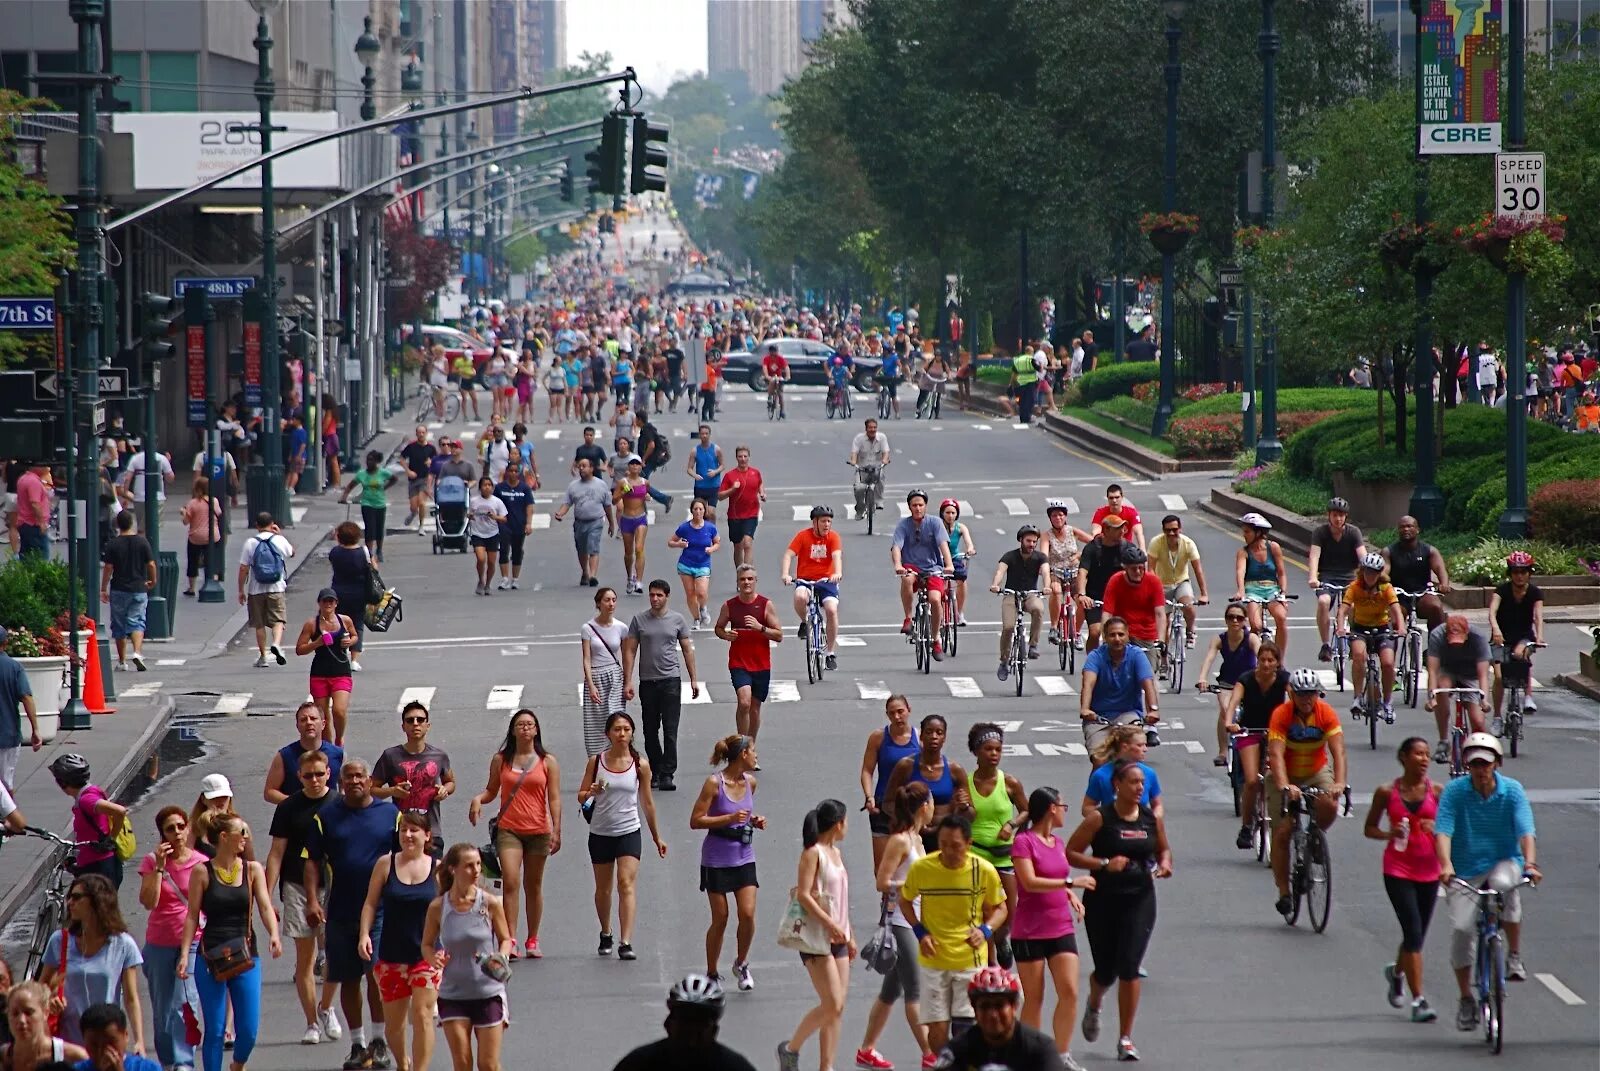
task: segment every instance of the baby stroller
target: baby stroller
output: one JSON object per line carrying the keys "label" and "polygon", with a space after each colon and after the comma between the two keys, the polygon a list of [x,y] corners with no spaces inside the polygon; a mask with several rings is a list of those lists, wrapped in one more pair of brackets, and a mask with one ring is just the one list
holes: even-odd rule
{"label": "baby stroller", "polygon": [[444,476],[438,480],[435,488],[433,514],[435,522],[432,547],[434,553],[438,554],[451,549],[465,553],[468,549],[467,526],[467,488],[464,480],[457,476]]}

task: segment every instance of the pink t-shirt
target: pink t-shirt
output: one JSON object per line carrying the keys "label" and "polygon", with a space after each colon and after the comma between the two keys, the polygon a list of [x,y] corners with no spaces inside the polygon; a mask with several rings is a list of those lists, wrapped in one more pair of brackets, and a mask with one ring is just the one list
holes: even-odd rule
{"label": "pink t-shirt", "polygon": [[[98,785],[90,784],[81,791],[72,807],[73,829],[73,840],[78,841],[97,841],[107,836],[109,831],[109,820],[95,812],[95,806],[101,800],[107,798],[105,793]],[[78,850],[76,863],[80,866],[112,858],[115,852],[94,847],[83,847]]]}
{"label": "pink t-shirt", "polygon": [[[208,531],[206,515],[206,501],[199,499],[191,499],[182,509],[181,516],[188,528],[188,542],[197,545],[204,545],[210,543],[212,533]],[[218,540],[221,541],[220,522],[222,511],[220,500],[209,499],[215,520],[211,527],[215,529]]]}
{"label": "pink t-shirt", "polygon": [[40,477],[30,470],[19,478],[16,489],[17,499],[17,517],[18,523],[42,528],[48,526],[50,513],[49,493]]}
{"label": "pink t-shirt", "polygon": [[[158,902],[148,919],[145,940],[148,945],[172,948],[179,946],[186,919],[190,880],[193,869],[207,860],[200,851],[191,851],[186,862],[169,861],[165,875],[158,880]],[[157,861],[154,853],[149,853],[141,861],[138,872],[142,877],[157,870]]]}
{"label": "pink t-shirt", "polygon": [[[1011,930],[1012,939],[1040,940],[1056,938],[1074,933],[1074,925],[1068,892],[1064,888],[1041,892],[1028,891],[1019,880],[1017,892],[1017,907]],[[1047,843],[1030,829],[1016,833],[1012,850],[1013,863],[1022,858],[1031,859],[1036,877],[1047,879],[1065,879],[1069,872],[1065,841],[1059,834],[1053,836],[1053,843]]]}

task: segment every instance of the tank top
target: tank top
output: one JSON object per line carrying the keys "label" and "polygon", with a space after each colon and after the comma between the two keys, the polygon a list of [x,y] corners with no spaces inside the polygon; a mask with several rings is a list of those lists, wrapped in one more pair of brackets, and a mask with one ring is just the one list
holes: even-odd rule
{"label": "tank top", "polygon": [[915,756],[921,751],[915,729],[911,727],[911,735],[908,743],[903,745],[894,743],[890,726],[886,723],[883,729],[883,736],[878,750],[877,765],[877,774],[874,792],[874,801],[881,805],[884,800],[889,782],[895,767],[900,760],[909,756]]}
{"label": "tank top", "polygon": [[[707,830],[701,849],[701,865],[707,867],[737,867],[754,862],[754,846],[720,835],[715,830]],[[738,799],[731,798],[726,792],[727,784],[725,776],[719,773],[717,777],[718,787],[708,810],[709,816],[721,816],[734,814],[741,810],[754,811],[755,788],[745,776],[746,793]],[[742,827],[735,826],[724,828],[737,829]]]}
{"label": "tank top", "polygon": [[[300,789],[299,772],[299,764],[302,756],[306,750],[298,739],[279,749],[278,753],[282,760],[283,774],[280,790],[286,794],[292,794]],[[328,758],[328,779],[330,786],[337,784],[339,773],[342,767],[343,748],[329,742],[322,742],[319,748]]]}
{"label": "tank top", "polygon": [[605,761],[606,756],[602,754],[596,758],[595,781],[606,786],[595,799],[590,825],[591,835],[611,837],[623,836],[638,831],[641,825],[637,802],[639,780],[636,762],[630,757],[624,771],[614,772],[607,767]]}
{"label": "tank top", "polygon": [[476,888],[472,903],[466,911],[455,909],[447,896],[441,909],[439,941],[448,954],[438,989],[438,998],[452,1000],[482,1000],[504,995],[503,984],[485,975],[478,965],[482,958],[494,953],[498,949],[484,891]]}
{"label": "tank top", "polygon": [[1255,655],[1251,648],[1249,630],[1247,625],[1239,646],[1229,650],[1226,631],[1221,633],[1219,639],[1219,657],[1218,681],[1229,686],[1236,684],[1241,677],[1253,670],[1255,663]]}
{"label": "tank top", "polygon": [[1441,871],[1434,838],[1422,833],[1419,822],[1436,819],[1438,804],[1431,780],[1425,779],[1426,790],[1421,801],[1415,805],[1402,799],[1402,783],[1397,779],[1392,783],[1386,810],[1390,830],[1396,828],[1402,819],[1409,819],[1411,827],[1406,850],[1397,852],[1394,840],[1387,841],[1382,855],[1382,872],[1386,876],[1417,882],[1437,882]]}
{"label": "tank top", "polygon": [[716,448],[714,444],[697,444],[694,449],[694,464],[696,475],[695,484],[696,488],[714,488],[719,486],[719,477],[706,475],[717,467]]}
{"label": "tank top", "polygon": [[341,621],[339,628],[333,632],[334,641],[331,646],[320,643],[320,633],[313,633],[318,645],[314,648],[309,675],[313,677],[326,678],[336,678],[351,676],[350,659],[348,653],[342,650],[341,645],[345,632]]}
{"label": "tank top", "polygon": [[1069,525],[1064,531],[1064,537],[1058,540],[1052,527],[1047,527],[1044,531],[1044,540],[1049,566],[1053,569],[1063,569],[1078,556],[1080,549],[1076,538]]}
{"label": "tank top", "polygon": [[[738,628],[728,654],[729,669],[737,668],[752,672],[771,671],[771,642],[763,630]],[[763,621],[770,601],[764,596],[758,595],[751,602],[745,603],[736,596],[728,600],[724,605],[731,621],[740,621],[747,615]]]}
{"label": "tank top", "polygon": [[1244,729],[1262,732],[1266,730],[1272,711],[1285,702],[1289,673],[1281,668],[1272,683],[1263,690],[1254,671],[1241,675],[1242,691],[1241,708],[1237,716],[1238,724]]}
{"label": "tank top", "polygon": [[389,856],[391,867],[381,893],[382,922],[377,951],[379,961],[409,966],[422,960],[421,940],[427,911],[438,890],[436,881],[437,861],[431,860],[428,877],[414,884],[405,883],[397,872],[398,856],[392,851]]}
{"label": "tank top", "polygon": [[913,771],[909,780],[919,781],[928,787],[931,797],[936,806],[948,805],[953,798],[954,786],[948,759],[941,754],[941,775],[933,781],[928,781],[923,773],[919,755],[913,757]]}
{"label": "tank top", "polygon": [[213,863],[208,859],[205,864],[209,880],[203,893],[200,906],[205,920],[205,926],[201,936],[202,951],[216,948],[228,941],[244,936],[248,937],[251,954],[255,954],[254,933],[246,933],[249,910],[249,864],[242,857],[236,861],[240,871],[240,884],[228,885],[221,880]]}
{"label": "tank top", "polygon": [[533,765],[524,770],[515,769],[513,762],[502,762],[500,774],[500,811],[497,822],[500,828],[523,835],[546,834],[551,832],[548,808],[548,785],[546,763],[542,757],[536,757]]}
{"label": "tank top", "polygon": [[1265,562],[1256,559],[1253,549],[1246,548],[1246,557],[1244,578],[1247,583],[1277,583],[1277,571],[1271,555],[1270,544],[1263,542],[1266,558]]}
{"label": "tank top", "polygon": [[972,824],[972,851],[995,865],[1010,866],[1011,842],[1001,842],[999,838],[1000,828],[1014,816],[1014,806],[1008,795],[1003,772],[997,768],[995,786],[988,795],[982,795],[976,787],[975,773],[970,771],[965,775],[974,813]]}
{"label": "tank top", "polygon": [[831,920],[842,929],[848,939],[852,932],[849,917],[848,877],[845,865],[832,863],[825,851],[819,851],[817,881],[823,891],[829,895],[832,901]]}
{"label": "tank top", "polygon": [[960,557],[963,540],[962,536],[966,530],[958,520],[953,525],[947,534],[947,542],[953,562],[960,564]]}
{"label": "tank top", "polygon": [[1390,564],[1389,573],[1391,582],[1396,588],[1420,594],[1431,578],[1432,572],[1430,564],[1432,549],[1430,545],[1418,540],[1412,549],[1407,550],[1398,541],[1388,548]]}
{"label": "tank top", "polygon": [[1097,884],[1091,896],[1138,895],[1153,890],[1152,872],[1157,854],[1157,829],[1153,813],[1147,805],[1140,803],[1137,817],[1131,822],[1117,814],[1115,803],[1101,806],[1102,825],[1091,842],[1092,854],[1098,858],[1110,859],[1120,855],[1129,858],[1129,865],[1119,873],[1103,869],[1095,872]]}

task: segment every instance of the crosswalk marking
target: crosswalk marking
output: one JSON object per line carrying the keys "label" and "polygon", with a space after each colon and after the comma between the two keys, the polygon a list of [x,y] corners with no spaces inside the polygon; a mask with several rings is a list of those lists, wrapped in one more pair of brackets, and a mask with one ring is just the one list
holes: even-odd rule
{"label": "crosswalk marking", "polygon": [[945,677],[946,685],[951,695],[957,698],[983,698],[982,690],[975,679],[971,677],[952,677]]}
{"label": "crosswalk marking", "polygon": [[542,530],[551,528],[552,519],[550,514],[534,513],[531,517],[531,525],[534,530]]}
{"label": "crosswalk marking", "polygon": [[1053,696],[1075,694],[1066,677],[1056,676],[1034,676],[1034,680],[1044,694]]}
{"label": "crosswalk marking", "polygon": [[511,657],[515,657],[526,656],[529,652],[529,645],[517,645],[503,646],[499,649],[502,656]]}
{"label": "crosswalk marking", "polygon": [[1159,497],[1165,509],[1175,512],[1187,510],[1187,508],[1184,498],[1180,495],[1174,494],[1160,494]]}
{"label": "crosswalk marking", "polygon": [[135,698],[147,698],[153,696],[162,687],[162,683],[158,681],[152,681],[119,689],[119,697],[128,699]]}
{"label": "crosswalk marking", "polygon": [[1077,515],[1079,512],[1079,507],[1074,497],[1067,496],[1063,500],[1068,509],[1069,515]]}
{"label": "crosswalk marking", "polygon": [[866,640],[862,637],[850,635],[840,635],[837,639],[837,645],[840,647],[862,647],[866,646]]}
{"label": "crosswalk marking", "polygon": [[514,710],[520,708],[524,686],[520,685],[496,685],[491,688],[486,705],[487,709],[494,710]]}
{"label": "crosswalk marking", "polygon": [[1536,979],[1542,983],[1549,991],[1565,1004],[1569,1006],[1580,1006],[1586,1002],[1553,974],[1543,972],[1535,974]]}
{"label": "crosswalk marking", "polygon": [[544,440],[555,440],[559,438],[561,434],[561,428],[552,428],[544,431],[543,436]]}
{"label": "crosswalk marking", "polygon": [[856,685],[860,698],[864,700],[886,700],[892,693],[884,681],[871,682],[857,681]]}
{"label": "crosswalk marking", "polygon": [[795,522],[809,519],[810,507],[803,505],[794,505],[792,508],[792,518]]}
{"label": "crosswalk marking", "polygon": [[682,704],[708,704],[712,703],[709,686],[705,684],[700,685],[698,698],[693,695],[691,683],[687,681],[682,681],[680,688],[681,693],[680,698]]}
{"label": "crosswalk marking", "polygon": [[1204,752],[1205,748],[1201,742],[1194,740],[1185,740],[1181,742],[1189,754],[1200,754]]}
{"label": "crosswalk marking", "polygon": [[987,431],[992,430],[992,426],[988,424],[977,423],[970,425],[975,430]]}
{"label": "crosswalk marking", "polygon": [[1002,503],[1006,509],[1008,515],[1013,516],[1024,516],[1029,514],[1030,510],[1025,500],[1017,498],[1003,498]]}
{"label": "crosswalk marking", "polygon": [[403,690],[397,702],[396,711],[401,712],[406,705],[414,701],[419,702],[425,707],[431,709],[437,688],[429,686],[409,687]]}
{"label": "crosswalk marking", "polygon": [[801,699],[797,681],[793,680],[775,680],[770,681],[767,703],[797,702]]}
{"label": "crosswalk marking", "polygon": [[297,526],[304,518],[307,512],[307,507],[296,505],[291,505],[290,510],[292,523]]}
{"label": "crosswalk marking", "polygon": [[1047,757],[1064,755],[1078,757],[1083,757],[1087,755],[1087,747],[1081,743],[1036,743],[1032,745],[1041,756]]}
{"label": "crosswalk marking", "polygon": [[165,666],[181,666],[187,663],[187,658],[159,658],[154,661],[154,665]]}
{"label": "crosswalk marking", "polygon": [[966,517],[970,517],[975,516],[971,503],[967,500],[957,500],[957,504],[959,509],[960,515]]}
{"label": "crosswalk marking", "polygon": [[243,713],[253,697],[253,693],[224,693],[219,695],[211,713],[218,715],[231,715]]}
{"label": "crosswalk marking", "polygon": [[903,501],[897,502],[897,504],[899,515],[902,519],[910,517],[910,512],[909,505]]}

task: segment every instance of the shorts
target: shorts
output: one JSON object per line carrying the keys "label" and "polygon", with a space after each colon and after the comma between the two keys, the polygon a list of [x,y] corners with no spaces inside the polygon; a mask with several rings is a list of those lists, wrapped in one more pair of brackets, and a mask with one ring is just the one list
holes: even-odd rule
{"label": "shorts", "polygon": [[552,838],[551,833],[524,833],[507,829],[502,826],[497,826],[493,842],[497,850],[503,852],[508,848],[520,848],[526,855],[549,856]]}
{"label": "shorts", "polygon": [[823,600],[833,599],[836,603],[839,599],[838,583],[825,580],[810,581],[813,596]]}
{"label": "shorts", "polygon": [[829,952],[824,956],[823,954],[799,953],[802,963],[825,958],[840,959],[849,959],[849,946],[846,942],[829,945]]}
{"label": "shorts", "polygon": [[[1452,885],[1446,892],[1451,930],[1451,966],[1460,969],[1472,966],[1477,944],[1476,924],[1478,909],[1478,897]],[[1521,923],[1523,914],[1519,889],[1513,889],[1504,895],[1504,906],[1501,917],[1502,923]],[[1475,887],[1482,887],[1488,874],[1460,876]]]}
{"label": "shorts", "polygon": [[[1277,789],[1275,779],[1269,776],[1266,781],[1268,815],[1269,821],[1275,825],[1281,818],[1284,804],[1284,793]],[[1294,783],[1302,788],[1313,787],[1325,790],[1333,785],[1333,773],[1331,762],[1309,776]]]}
{"label": "shorts", "polygon": [[1190,580],[1186,579],[1166,587],[1166,597],[1168,601],[1178,602],[1185,598],[1193,600],[1194,596],[1193,588]]}
{"label": "shorts", "polygon": [[649,524],[648,512],[635,517],[619,516],[618,525],[620,532],[625,535],[634,533]]}
{"label": "shorts", "polygon": [[968,576],[968,565],[965,559],[953,562],[953,580],[963,582],[967,580]]}
{"label": "shorts", "polygon": [[1246,581],[1244,588],[1244,593],[1248,598],[1268,601],[1275,600],[1282,594],[1281,589],[1276,582],[1268,581]]}
{"label": "shorts", "polygon": [[[301,885],[285,881],[280,884],[283,906],[281,920],[284,937],[290,939],[314,938],[322,932],[322,926],[309,924],[305,917],[308,900],[306,889]],[[319,902],[325,910],[327,901],[326,885],[319,892]]]}
{"label": "shorts", "polygon": [[[360,957],[358,951],[359,929],[354,923],[347,923],[336,926],[328,926],[325,931],[325,980],[329,982],[357,982],[373,968],[373,962]],[[381,914],[371,933],[371,937],[374,948],[378,945],[381,934],[382,920]]]}
{"label": "shorts", "polygon": [[1099,626],[1104,616],[1104,612],[1102,607],[1092,607],[1082,611],[1082,617],[1085,624],[1089,626]]}
{"label": "shorts", "polygon": [[734,893],[744,888],[759,888],[755,861],[730,867],[700,867],[700,891],[710,893],[721,894]]}
{"label": "shorts", "polygon": [[973,1019],[974,1014],[966,988],[980,969],[976,967],[954,970],[942,970],[918,963],[920,996],[918,1020],[921,1025],[949,1022],[953,1019]]}
{"label": "shorts", "polygon": [[587,556],[597,556],[600,552],[604,521],[600,519],[591,521],[575,521],[573,531],[575,546],[579,554]]}
{"label": "shorts", "polygon": [[[1328,597],[1336,602],[1340,597],[1340,593],[1354,581],[1354,576],[1325,574],[1320,577],[1320,586],[1317,592],[1317,598]],[[1339,591],[1329,591],[1330,588],[1337,588]]]}
{"label": "shorts", "polygon": [[438,998],[436,1011],[440,1022],[457,1021],[466,1021],[474,1028],[481,1029],[503,1025],[507,1021],[503,996],[495,996],[487,998],[464,1000]]}
{"label": "shorts", "polygon": [[729,667],[730,681],[736,692],[742,688],[750,687],[752,699],[757,702],[765,702],[768,697],[771,675],[771,670],[754,671],[736,667]]}
{"label": "shorts", "polygon": [[427,488],[428,477],[409,477],[407,484],[407,493],[408,497],[415,497],[425,493]]}
{"label": "shorts", "polygon": [[698,500],[706,503],[708,511],[714,511],[719,500],[719,492],[717,487],[704,488],[697,487],[693,488],[693,500]]}
{"label": "shorts", "polygon": [[1368,650],[1375,650],[1394,649],[1397,641],[1392,637],[1381,639],[1377,638],[1377,634],[1384,631],[1381,627],[1373,629],[1352,625],[1350,629],[1351,639],[1363,641]]}
{"label": "shorts", "polygon": [[[869,827],[872,837],[887,836],[891,833],[891,825],[889,816],[880,811],[869,814]],[[882,801],[879,801],[879,806],[882,807]]]}
{"label": "shorts", "polygon": [[608,836],[590,833],[588,837],[588,847],[591,863],[597,865],[610,864],[622,857],[631,857],[637,860],[642,857],[642,830],[636,829],[632,832],[616,836]]}
{"label": "shorts", "polygon": [[441,971],[425,960],[410,964],[395,963],[379,960],[373,968],[373,974],[378,986],[381,998],[385,1002],[405,1000],[415,991],[437,989],[439,984]]}
{"label": "shorts", "polygon": [[500,546],[500,536],[497,532],[494,536],[482,537],[474,535],[470,537],[471,547],[484,549],[490,552],[498,554]]}
{"label": "shorts", "polygon": [[303,457],[295,457],[289,459],[286,463],[286,471],[291,474],[299,474],[304,472],[306,462]]}
{"label": "shorts", "polygon": [[247,599],[248,625],[254,628],[264,628],[286,624],[286,601],[283,591],[249,595]]}
{"label": "shorts", "polygon": [[740,518],[729,517],[728,522],[729,540],[734,543],[740,542],[747,538],[754,538],[760,517]]}
{"label": "shorts", "polygon": [[701,578],[710,576],[711,572],[710,566],[691,566],[680,563],[676,566],[677,573],[683,576]]}
{"label": "shorts", "polygon": [[554,397],[563,397],[566,393],[566,388],[564,384],[560,386],[547,386],[547,393]]}
{"label": "shorts", "polygon": [[329,699],[337,692],[351,693],[353,689],[353,677],[347,676],[331,677],[313,676],[309,678],[309,691],[313,700],[320,700]]}
{"label": "shorts", "polygon": [[1047,960],[1053,956],[1063,954],[1078,955],[1075,934],[1069,933],[1055,938],[1026,939],[1013,937],[1010,941],[1016,961],[1027,962]]}
{"label": "shorts", "polygon": [[944,592],[947,588],[946,580],[943,576],[922,574],[922,570],[918,570],[919,575],[925,575],[927,583],[927,587],[930,592]]}
{"label": "shorts", "polygon": [[134,634],[143,634],[146,630],[146,613],[149,596],[147,592],[128,592],[112,590],[110,594],[110,618],[112,639],[122,639]]}

